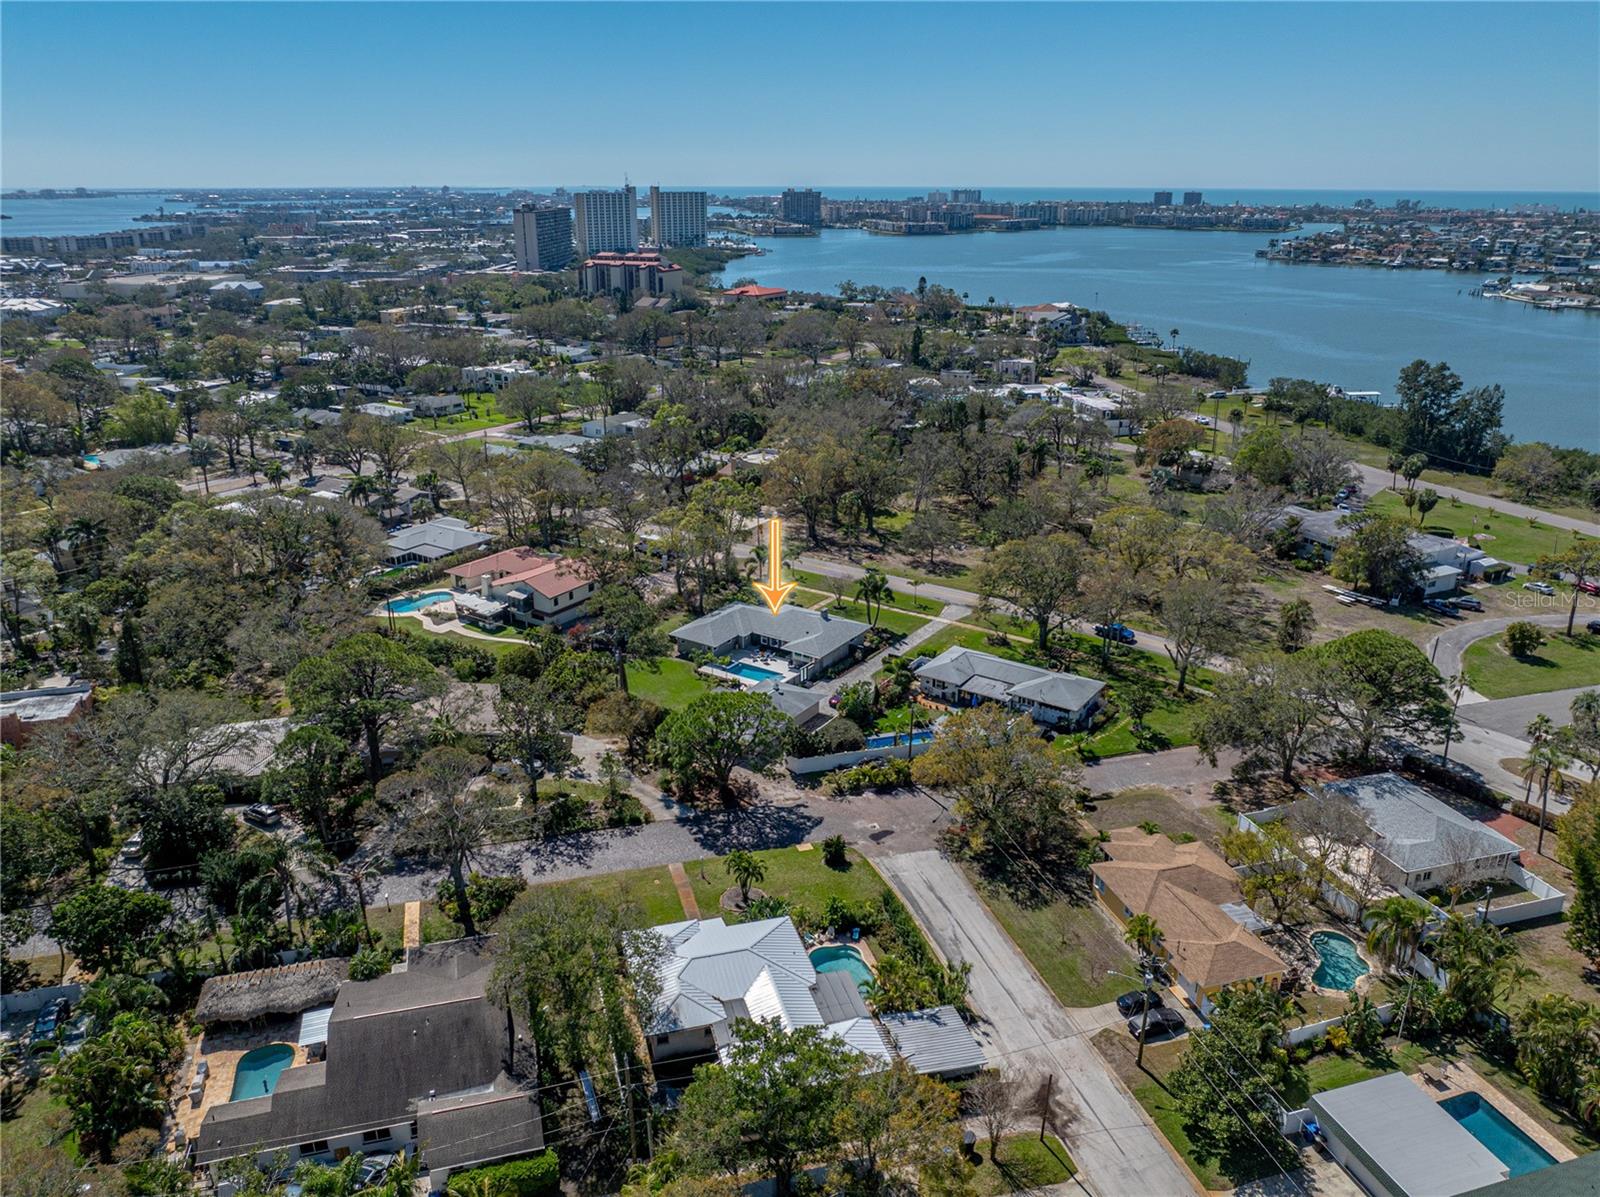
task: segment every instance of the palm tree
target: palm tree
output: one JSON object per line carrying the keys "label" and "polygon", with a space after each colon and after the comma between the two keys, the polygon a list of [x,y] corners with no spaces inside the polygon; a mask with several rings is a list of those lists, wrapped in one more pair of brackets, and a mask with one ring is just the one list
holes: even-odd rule
{"label": "palm tree", "polygon": [[891,593],[891,588],[887,578],[883,573],[875,569],[869,569],[858,582],[856,598],[864,603],[871,625],[875,627],[881,614],[883,598]]}
{"label": "palm tree", "polygon": [[1372,921],[1367,938],[1367,948],[1382,959],[1392,971],[1399,972],[1402,965],[1409,964],[1413,953],[1421,942],[1430,913],[1419,901],[1395,895],[1376,903],[1369,912]]}
{"label": "palm tree", "polygon": [[1170,329],[1170,336],[1174,350],[1176,348],[1180,333],[1180,329],[1175,328]]}
{"label": "palm tree", "polygon": [[1531,787],[1533,776],[1538,776],[1540,784],[1540,801],[1541,817],[1535,852],[1543,856],[1543,841],[1548,820],[1548,798],[1553,777],[1571,762],[1571,757],[1561,737],[1553,736],[1548,739],[1534,744],[1529,751],[1523,767],[1524,776],[1528,778]]}
{"label": "palm tree", "polygon": [[751,886],[764,880],[766,873],[764,864],[759,857],[746,850],[738,849],[729,854],[725,862],[725,866],[730,876],[740,888],[741,904],[748,906]]}
{"label": "palm tree", "polygon": [[207,437],[199,437],[190,441],[189,450],[190,463],[201,471],[205,495],[209,496],[209,470],[217,461],[219,453],[216,443]]}
{"label": "palm tree", "polygon": [[1124,935],[1124,942],[1139,953],[1142,962],[1153,957],[1161,938],[1161,930],[1153,918],[1143,913],[1133,916],[1125,926]]}
{"label": "palm tree", "polygon": [[282,484],[287,477],[287,471],[282,462],[275,459],[270,459],[263,464],[261,471],[263,475],[275,491],[281,491]]}
{"label": "palm tree", "polygon": [[359,501],[364,509],[370,508],[372,498],[379,493],[380,488],[376,479],[370,476],[359,475],[351,479],[343,494],[346,500],[353,503]]}

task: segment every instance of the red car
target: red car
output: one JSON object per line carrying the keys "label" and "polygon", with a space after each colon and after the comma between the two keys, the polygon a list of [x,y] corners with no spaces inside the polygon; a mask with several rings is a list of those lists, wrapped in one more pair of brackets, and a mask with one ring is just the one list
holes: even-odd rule
{"label": "red car", "polygon": [[1591,595],[1600,595],[1600,582],[1584,580],[1575,585],[1580,592]]}

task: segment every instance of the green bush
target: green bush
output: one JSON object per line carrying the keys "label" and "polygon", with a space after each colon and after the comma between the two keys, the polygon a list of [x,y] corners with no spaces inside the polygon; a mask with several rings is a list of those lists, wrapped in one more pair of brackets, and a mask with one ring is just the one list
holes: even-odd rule
{"label": "green bush", "polygon": [[546,1151],[538,1155],[474,1169],[451,1177],[449,1186],[452,1190],[477,1194],[482,1191],[483,1182],[487,1182],[487,1197],[550,1197],[559,1191],[559,1164],[554,1151]]}
{"label": "green bush", "polygon": [[852,719],[841,716],[834,719],[812,735],[811,741],[817,755],[859,750],[866,747],[865,735],[860,725]]}
{"label": "green bush", "polygon": [[834,835],[826,838],[823,842],[822,847],[825,864],[829,867],[838,870],[844,869],[848,863],[846,839],[841,835]]}
{"label": "green bush", "polygon": [[829,773],[822,783],[823,792],[831,796],[860,793],[868,789],[885,789],[896,788],[910,784],[911,762],[899,757],[876,761],[868,761],[854,767]]}
{"label": "green bush", "polygon": [[349,976],[352,981],[370,981],[391,972],[392,957],[390,952],[381,948],[374,947],[360,949],[351,959],[349,967]]}

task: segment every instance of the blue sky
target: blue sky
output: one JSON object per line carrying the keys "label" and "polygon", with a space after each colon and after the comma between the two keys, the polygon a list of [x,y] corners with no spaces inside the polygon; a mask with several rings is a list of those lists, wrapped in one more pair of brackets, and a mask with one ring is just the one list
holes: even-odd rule
{"label": "blue sky", "polygon": [[1170,185],[1251,187],[1584,190],[1600,189],[1600,4],[633,4],[72,4],[5,1],[0,69],[0,168],[5,186],[514,185],[609,183],[796,184]]}

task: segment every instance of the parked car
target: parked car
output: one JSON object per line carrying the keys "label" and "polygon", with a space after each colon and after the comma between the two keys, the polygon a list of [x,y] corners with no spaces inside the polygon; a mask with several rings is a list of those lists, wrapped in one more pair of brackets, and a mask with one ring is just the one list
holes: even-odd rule
{"label": "parked car", "polygon": [[372,1187],[382,1181],[395,1157],[392,1153],[379,1153],[366,1157],[363,1161],[354,1188],[356,1192]]}
{"label": "parked car", "polygon": [[1093,630],[1097,636],[1124,644],[1132,644],[1136,642],[1136,636],[1132,629],[1121,623],[1114,623],[1110,625],[1094,625]]}
{"label": "parked car", "polygon": [[66,1018],[70,1006],[66,998],[57,998],[48,1002],[37,1012],[33,1025],[30,1038],[30,1047],[37,1049],[53,1044],[56,1029]]}
{"label": "parked car", "polygon": [[1588,621],[1585,626],[1587,632],[1600,636],[1600,619],[1594,619]]}
{"label": "parked car", "polygon": [[245,808],[242,817],[247,824],[264,830],[274,828],[280,825],[282,820],[277,810],[268,803],[257,803]]}
{"label": "parked car", "polygon": [[62,1036],[60,1051],[62,1056],[70,1056],[82,1048],[88,1037],[89,1018],[88,1014],[79,1014],[67,1027]]}
{"label": "parked car", "polygon": [[1155,1036],[1180,1033],[1185,1029],[1186,1023],[1180,1012],[1164,1007],[1150,1010],[1147,1020],[1143,1014],[1127,1019],[1127,1028],[1136,1040],[1141,1037],[1141,1023],[1145,1022],[1143,1038],[1147,1040]]}
{"label": "parked car", "polygon": [[1446,601],[1452,606],[1464,610],[1479,612],[1484,611],[1484,606],[1480,599],[1473,596],[1462,596]]}
{"label": "parked car", "polygon": [[136,831],[123,842],[120,852],[121,859],[128,862],[137,862],[142,858],[143,850],[142,831]]}
{"label": "parked car", "polygon": [[1600,582],[1591,581],[1587,579],[1576,583],[1576,588],[1581,592],[1586,594],[1600,596]]}
{"label": "parked car", "polygon": [[1140,1014],[1147,1004],[1154,1010],[1163,1007],[1164,1003],[1159,993],[1152,990],[1131,991],[1120,996],[1116,999],[1117,1008],[1125,1017]]}
{"label": "parked car", "polygon": [[1199,415],[1194,418],[1194,422],[1204,427],[1212,427],[1212,422],[1211,418],[1203,415]]}
{"label": "parked car", "polygon": [[1540,581],[1528,581],[1523,584],[1523,589],[1535,592],[1545,596],[1553,596],[1555,592],[1554,588],[1548,583]]}
{"label": "parked car", "polygon": [[1461,618],[1460,610],[1446,601],[1435,599],[1424,600],[1422,605],[1430,611],[1453,618]]}

